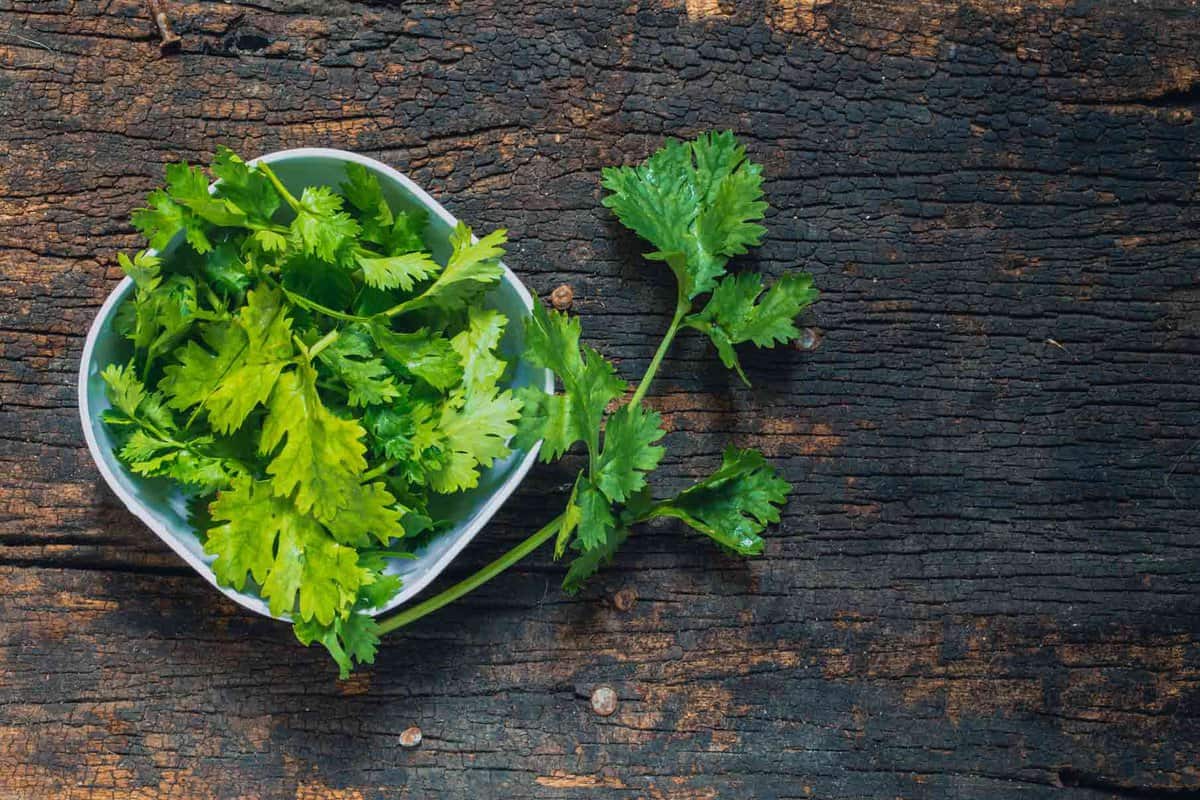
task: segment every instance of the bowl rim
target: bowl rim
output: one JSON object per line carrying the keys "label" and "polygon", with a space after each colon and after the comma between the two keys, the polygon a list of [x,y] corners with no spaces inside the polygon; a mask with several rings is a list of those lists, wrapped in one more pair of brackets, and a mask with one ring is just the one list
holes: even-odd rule
{"label": "bowl rim", "polygon": [[[128,510],[152,531],[191,567],[221,593],[245,608],[280,621],[290,621],[290,615],[273,615],[261,597],[220,585],[210,564],[186,548],[176,535],[165,528],[142,502],[128,492],[105,458],[92,426],[100,422],[95,419],[88,399],[89,367],[93,360],[96,343],[104,326],[133,286],[133,280],[125,275],[110,292],[98,310],[88,331],[80,358],[77,385],[80,420],[89,453],[105,482]],[[398,607],[419,593],[443,571],[490,520],[523,480],[536,460],[541,444],[540,440],[531,446],[501,485],[494,490],[481,507],[467,522],[465,529],[436,561],[411,580],[405,580],[400,591],[385,605],[367,612],[375,617]],[[324,158],[360,164],[387,177],[416,199],[425,209],[453,228],[459,221],[444,206],[402,172],[371,157],[335,148],[306,147],[275,151],[250,160],[246,164],[273,163],[306,158]],[[533,311],[534,297],[510,267],[501,260],[503,271],[501,282],[513,290],[527,311]],[[554,390],[554,375],[545,369],[542,389],[551,394]],[[147,249],[150,254],[158,254],[156,249]],[[210,184],[211,191],[219,181]]]}

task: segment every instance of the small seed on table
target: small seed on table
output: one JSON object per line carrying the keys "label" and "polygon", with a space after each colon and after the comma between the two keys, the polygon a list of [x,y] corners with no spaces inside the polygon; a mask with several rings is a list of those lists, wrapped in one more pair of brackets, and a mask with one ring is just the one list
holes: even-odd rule
{"label": "small seed on table", "polygon": [[612,602],[615,609],[621,612],[626,612],[632,609],[637,599],[636,591],[631,588],[626,588],[618,591],[614,594]]}
{"label": "small seed on table", "polygon": [[614,690],[608,686],[599,686],[593,692],[591,698],[591,704],[595,713],[602,716],[609,716],[615,712],[617,705],[617,696]]}
{"label": "small seed on table", "polygon": [[563,284],[554,289],[551,294],[551,303],[556,310],[563,311],[567,310],[572,307],[574,295],[572,287],[566,284]]}
{"label": "small seed on table", "polygon": [[794,345],[795,349],[805,351],[811,351],[816,349],[820,344],[822,337],[820,330],[812,327],[806,327],[801,330],[798,337],[794,341]]}
{"label": "small seed on table", "polygon": [[411,726],[402,732],[399,738],[399,742],[402,747],[410,749],[419,746],[422,740],[422,732],[420,728],[416,726]]}

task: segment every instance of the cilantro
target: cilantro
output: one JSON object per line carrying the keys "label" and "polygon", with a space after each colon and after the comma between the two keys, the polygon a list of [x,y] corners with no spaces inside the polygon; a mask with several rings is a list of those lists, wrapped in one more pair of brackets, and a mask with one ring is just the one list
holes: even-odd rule
{"label": "cilantro", "polygon": [[[300,642],[325,646],[345,678],[356,664],[373,663],[381,635],[404,626],[488,581],[553,537],[555,559],[571,556],[562,587],[573,594],[612,559],[638,526],[653,520],[675,520],[738,555],[760,555],[766,526],[778,521],[789,487],[756,450],[726,449],[720,467],[685,490],[655,500],[653,474],[665,455],[663,417],[646,405],[649,388],[678,332],[694,329],[711,339],[722,362],[746,381],[735,346],[771,347],[798,337],[795,318],[818,297],[808,274],[787,273],[770,285],[757,273],[728,273],[728,263],[763,239],[762,170],[728,131],[668,143],[640,165],[605,169],[603,204],[653,247],[646,258],[665,263],[677,279],[676,307],[663,339],[632,394],[612,363],[584,341],[579,320],[536,304],[524,325],[526,361],[554,373],[560,392],[529,386],[514,392],[502,383],[509,368],[503,345],[508,319],[478,301],[502,277],[504,230],[477,238],[462,222],[452,231],[444,265],[431,257],[425,214],[394,207],[368,168],[350,163],[340,187],[306,186],[294,195],[267,165],[252,166],[222,147],[212,162],[215,187],[200,167],[175,163],[132,220],[155,251],[117,257],[136,289],[116,315],[116,328],[131,343],[127,356],[102,370],[110,406],[103,414],[121,460],[133,474],[171,482],[190,497],[188,507],[221,584],[259,593],[274,614],[290,617]],[[387,567],[448,527],[435,513],[437,496],[476,488],[484,468],[540,440],[542,461],[556,460],[573,448],[585,456],[563,512],[496,561],[442,593],[378,623],[370,614],[395,596],[401,581]]]}
{"label": "cilantro", "polygon": [[[429,512],[432,497],[476,486],[481,471],[508,454],[522,402],[499,383],[509,367],[498,349],[508,319],[472,303],[499,280],[505,235],[501,230],[477,240],[465,224],[453,231],[450,257],[444,265],[432,258],[424,213],[391,207],[374,173],[352,163],[341,187],[306,186],[293,194],[267,165],[251,165],[226,148],[219,148],[210,167],[216,183],[198,165],[172,164],[166,170],[166,187],[152,192],[132,220],[154,250],[116,257],[136,289],[116,314],[116,328],[130,343],[130,354],[102,371],[111,407],[102,414],[114,437],[117,456],[134,475],[169,481],[192,499],[189,505],[220,583],[261,594],[275,614],[291,616],[300,641],[325,645],[343,673],[374,658],[377,625],[368,612],[385,604],[401,588],[399,579],[384,572],[389,560],[406,556],[400,544],[429,539],[447,526]],[[426,327],[392,322],[415,310]]]}
{"label": "cilantro", "polygon": [[802,273],[785,275],[764,292],[762,276],[752,273],[725,276],[714,290],[706,306],[701,311],[684,318],[684,324],[707,334],[713,342],[724,365],[735,370],[745,384],[750,385],[732,345],[748,342],[766,348],[795,339],[801,334],[793,322],[801,311],[817,299],[818,293],[812,286],[811,276]]}
{"label": "cilantro", "polygon": [[[552,462],[580,443],[588,461],[579,472],[563,513],[512,551],[516,553],[555,537],[555,558],[574,553],[562,588],[574,593],[613,556],[639,523],[671,517],[714,540],[719,546],[747,556],[762,553],[764,526],[777,520],[789,488],[754,450],[727,450],[720,469],[674,497],[655,501],[647,480],[664,455],[662,418],[641,404],[676,335],[685,328],[703,332],[713,341],[724,364],[747,380],[733,347],[744,342],[767,348],[799,336],[794,318],[818,297],[808,274],[788,273],[767,289],[759,274],[727,274],[728,261],[759,243],[766,230],[759,224],[768,205],[762,200],[762,168],[748,160],[745,148],[729,133],[706,133],[689,142],[670,141],[641,165],[603,170],[604,202],[624,225],[655,246],[646,258],[666,263],[677,279],[677,300],[670,326],[631,398],[621,403],[626,386],[611,363],[582,341],[579,321],[537,304],[526,324],[526,359],[555,373],[562,392],[553,394],[528,386],[518,393],[523,406],[516,442],[525,447],[541,440],[541,459]],[[474,577],[431,600],[382,624],[383,632],[398,628],[474,587]],[[481,580],[493,574],[494,564],[480,573]]]}

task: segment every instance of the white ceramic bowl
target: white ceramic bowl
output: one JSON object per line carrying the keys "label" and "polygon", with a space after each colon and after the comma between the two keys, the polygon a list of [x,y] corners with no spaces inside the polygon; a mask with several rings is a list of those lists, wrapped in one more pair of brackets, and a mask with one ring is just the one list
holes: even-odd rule
{"label": "white ceramic bowl", "polygon": [[[134,475],[115,457],[112,438],[99,416],[109,406],[100,372],[109,363],[128,360],[129,343],[113,331],[111,323],[120,303],[133,291],[132,281],[127,277],[120,282],[102,306],[86,337],[79,371],[79,409],[87,446],[106,482],[127,507],[203,577],[238,604],[269,617],[268,605],[256,595],[220,586],[211,568],[212,557],[206,554],[188,519],[182,495],[165,480]],[[522,480],[536,459],[537,445],[531,451],[516,451],[483,472],[477,488],[448,498],[442,515],[454,524],[417,553],[416,560],[394,560],[387,569],[403,579],[403,587],[387,606],[374,611],[379,615],[409,600],[435,578],[487,523]],[[449,252],[448,237],[458,220],[405,175],[373,159],[345,151],[320,148],[302,148],[268,154],[250,163],[268,162],[286,187],[297,194],[307,185],[337,186],[344,181],[344,165],[349,162],[360,163],[376,175],[391,206],[397,209],[422,208],[429,212],[425,238],[432,244],[435,258],[444,261]],[[553,374],[518,360],[523,341],[524,322],[533,303],[532,296],[506,265],[501,283],[484,298],[484,304],[505,313],[510,320],[500,349],[513,364],[509,386],[537,385],[553,392]],[[177,242],[163,249],[168,255]]]}

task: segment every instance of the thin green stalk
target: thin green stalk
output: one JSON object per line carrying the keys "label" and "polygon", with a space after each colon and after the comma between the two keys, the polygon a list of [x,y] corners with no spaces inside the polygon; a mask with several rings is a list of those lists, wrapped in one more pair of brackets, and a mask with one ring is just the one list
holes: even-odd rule
{"label": "thin green stalk", "polygon": [[344,313],[327,307],[289,290],[280,283],[269,276],[264,275],[264,280],[282,291],[285,296],[293,303],[307,309],[341,321],[352,322],[369,322],[372,318],[364,316]]}
{"label": "thin green stalk", "polygon": [[408,625],[467,594],[501,573],[522,559],[556,534],[561,520],[561,515],[551,520],[548,524],[500,557],[469,577],[442,592],[379,623],[379,634],[384,634]]}
{"label": "thin green stalk", "polygon": [[308,356],[310,361],[318,356],[321,351],[333,343],[338,338],[339,333],[336,328],[331,330],[309,348],[308,349]]}
{"label": "thin green stalk", "polygon": [[364,484],[372,480],[389,472],[399,464],[399,461],[395,459],[389,459],[364,473],[361,480]]}
{"label": "thin green stalk", "polygon": [[261,163],[256,167],[269,181],[280,195],[289,205],[293,210],[298,211],[301,206],[300,202],[286,188],[267,164]]}
{"label": "thin green stalk", "polygon": [[655,375],[681,326],[683,319],[691,309],[690,301],[681,295],[678,300],[673,319],[638,386],[629,404],[635,406],[639,405],[647,392]]}
{"label": "thin green stalk", "polygon": [[421,306],[417,301],[421,300],[426,296],[423,294],[402,302],[382,312],[381,315],[388,318],[391,318],[408,311]]}

